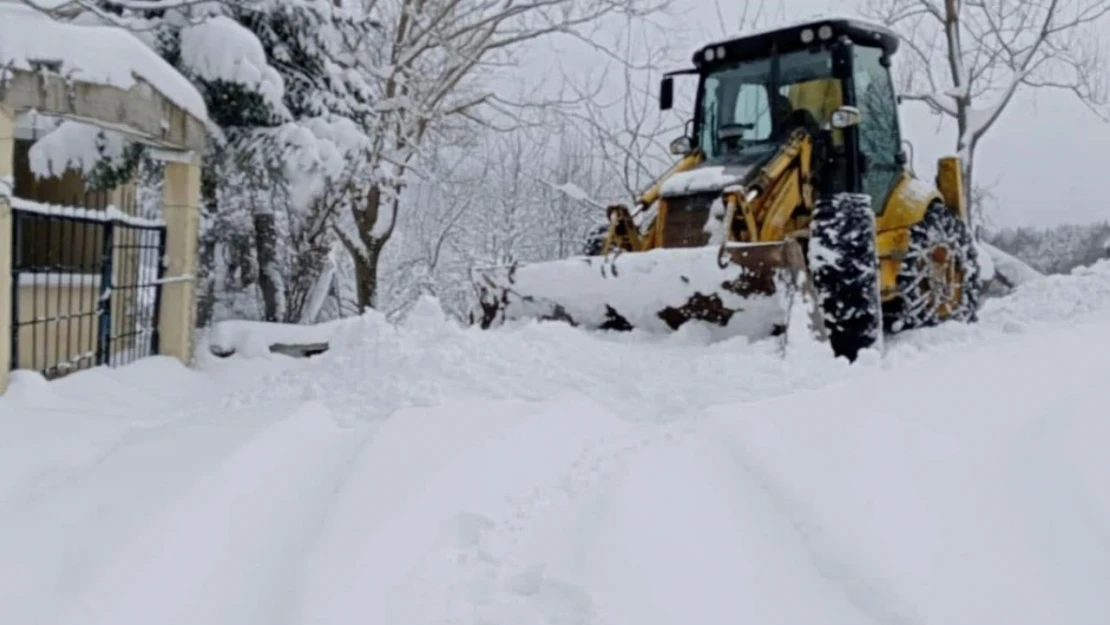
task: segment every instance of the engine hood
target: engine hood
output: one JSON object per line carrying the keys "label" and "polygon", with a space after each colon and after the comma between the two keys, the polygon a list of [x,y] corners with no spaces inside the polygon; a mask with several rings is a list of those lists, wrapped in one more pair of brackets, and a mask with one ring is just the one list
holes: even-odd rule
{"label": "engine hood", "polygon": [[741,183],[752,170],[764,162],[772,152],[752,150],[746,153],[717,158],[703,162],[688,171],[678,173],[665,180],[660,190],[661,197],[666,198],[706,193],[718,192],[730,186]]}

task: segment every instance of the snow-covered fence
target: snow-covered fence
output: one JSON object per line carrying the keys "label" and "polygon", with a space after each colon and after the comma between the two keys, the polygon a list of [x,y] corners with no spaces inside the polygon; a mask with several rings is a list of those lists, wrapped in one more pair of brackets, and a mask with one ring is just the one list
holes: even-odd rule
{"label": "snow-covered fence", "polygon": [[12,279],[11,368],[37,370],[49,379],[96,365],[121,365],[159,352],[158,320],[167,232],[164,223],[132,217],[110,206],[100,210],[46,205],[14,197],[10,201],[12,213]]}

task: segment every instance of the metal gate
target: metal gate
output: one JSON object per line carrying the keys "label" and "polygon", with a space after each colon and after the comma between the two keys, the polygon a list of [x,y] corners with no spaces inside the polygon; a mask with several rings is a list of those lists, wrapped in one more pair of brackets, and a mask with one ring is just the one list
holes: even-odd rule
{"label": "metal gate", "polygon": [[18,199],[13,199],[11,368],[37,370],[50,380],[97,365],[117,366],[159,353],[158,319],[160,311],[166,239],[165,224],[130,217],[118,212],[49,207]]}

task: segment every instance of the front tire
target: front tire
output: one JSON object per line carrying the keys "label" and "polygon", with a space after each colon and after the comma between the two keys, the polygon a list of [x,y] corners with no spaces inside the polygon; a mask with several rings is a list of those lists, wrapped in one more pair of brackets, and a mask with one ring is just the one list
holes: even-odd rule
{"label": "front tire", "polygon": [[814,288],[833,352],[837,357],[843,356],[854,362],[860,351],[882,345],[882,312],[878,281],[875,220],[870,195],[841,193],[833,197],[817,199],[810,227],[810,238],[807,255]]}

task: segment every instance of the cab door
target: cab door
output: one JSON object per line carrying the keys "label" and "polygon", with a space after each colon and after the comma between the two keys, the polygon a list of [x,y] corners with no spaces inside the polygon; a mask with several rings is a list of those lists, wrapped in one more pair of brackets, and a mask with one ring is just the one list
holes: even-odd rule
{"label": "cab door", "polygon": [[883,61],[883,51],[879,48],[856,45],[853,51],[853,81],[857,106],[861,113],[858,131],[863,191],[871,196],[872,205],[876,214],[881,214],[889,196],[903,169],[898,157],[901,148],[897,104],[888,68]]}

